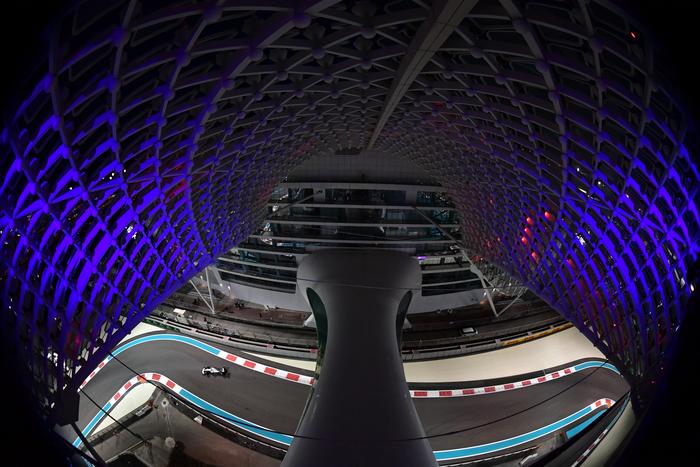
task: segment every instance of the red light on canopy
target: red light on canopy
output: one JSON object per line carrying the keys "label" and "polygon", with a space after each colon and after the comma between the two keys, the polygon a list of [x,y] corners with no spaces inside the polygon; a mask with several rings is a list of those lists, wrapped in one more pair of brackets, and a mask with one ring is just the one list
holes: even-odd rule
{"label": "red light on canopy", "polygon": [[544,214],[545,218],[549,221],[553,221],[555,219],[549,211],[545,211]]}
{"label": "red light on canopy", "polygon": [[527,238],[524,236],[521,237],[521,241],[523,244],[527,244],[528,242]]}
{"label": "red light on canopy", "polygon": [[634,40],[636,40],[638,37],[637,33],[634,31],[630,31],[629,36]]}
{"label": "red light on canopy", "polygon": [[527,217],[526,220],[529,225],[533,225],[534,222],[533,221],[531,217]]}

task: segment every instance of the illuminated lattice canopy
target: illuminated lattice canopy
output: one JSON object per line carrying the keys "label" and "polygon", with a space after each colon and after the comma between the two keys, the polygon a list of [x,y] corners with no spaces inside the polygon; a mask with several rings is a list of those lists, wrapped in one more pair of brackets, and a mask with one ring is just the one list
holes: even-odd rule
{"label": "illuminated lattice canopy", "polygon": [[678,101],[664,90],[662,57],[645,40],[644,29],[604,1],[395,1],[391,2],[285,1],[154,2],[122,1],[76,3],[54,26],[36,83],[9,113],[0,138],[0,277],[3,331],[27,356],[27,368],[40,401],[48,408],[61,391],[73,391],[116,342],[172,291],[243,238],[260,223],[269,193],[291,168],[308,157],[347,148],[373,148],[402,155],[429,171],[447,187],[461,214],[466,247],[511,272],[571,320],[634,379],[652,375],[681,320],[690,289],[686,274],[698,251],[698,175],[688,137],[692,134]]}

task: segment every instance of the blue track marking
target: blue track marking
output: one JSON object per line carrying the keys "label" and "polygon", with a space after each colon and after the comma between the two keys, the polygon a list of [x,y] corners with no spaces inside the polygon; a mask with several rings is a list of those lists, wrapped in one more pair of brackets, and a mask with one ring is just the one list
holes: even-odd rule
{"label": "blue track marking", "polygon": [[511,448],[534,440],[541,437],[549,435],[572,423],[584,417],[594,410],[589,405],[570,415],[560,420],[530,432],[500,441],[469,447],[449,450],[435,451],[434,453],[437,460],[442,461],[451,460],[488,454],[498,451]]}
{"label": "blue track marking", "polygon": [[232,414],[202,399],[183,388],[180,393],[180,396],[197,406],[215,415],[244,430],[265,438],[289,446],[294,438],[289,435],[274,432],[266,428]]}
{"label": "blue track marking", "polygon": [[[449,450],[433,451],[437,461],[451,460],[488,454],[507,449],[529,442],[541,437],[549,435],[579,420],[595,410],[590,405],[560,420],[530,432],[507,439],[481,445]],[[237,416],[210,403],[198,396],[185,389],[181,388],[178,394],[192,404],[234,425],[240,429],[283,445],[289,446],[293,440],[292,436],[275,432],[263,426],[259,425]],[[82,432],[86,438],[113,405],[108,401],[103,407],[103,411],[98,412]],[[608,409],[603,406],[604,410],[587,421],[570,430],[567,434],[576,430],[575,435]],[[72,444],[78,448],[82,443],[78,436]]]}
{"label": "blue track marking", "polygon": [[213,346],[198,340],[191,337],[175,334],[156,334],[137,338],[120,346],[111,353],[116,355],[135,346],[148,342],[161,341],[171,341],[178,342],[193,346],[213,355],[218,355],[221,350]]}
{"label": "blue track marking", "polygon": [[[178,394],[189,402],[198,407],[213,414],[243,430],[264,438],[287,446],[291,444],[292,436],[281,434],[230,413],[205,400],[185,389],[181,388]],[[105,414],[112,406],[111,402],[107,402],[82,431],[83,434],[86,438],[106,415]],[[79,447],[82,443],[81,438],[77,436],[73,443],[74,446]]]}
{"label": "blue track marking", "polygon": [[[450,460],[487,454],[513,447],[552,433],[582,418],[593,410],[589,407],[585,407],[572,415],[546,426],[528,433],[504,440],[476,446],[440,451],[434,451],[437,461]],[[292,436],[277,433],[228,412],[208,402],[183,388],[179,395],[198,407],[210,412],[243,430],[284,445],[290,445],[293,440]],[[176,334],[162,333],[137,338],[116,348],[111,354],[117,355],[138,345],[149,342],[164,341],[178,342],[192,346],[210,354],[218,356],[220,349],[191,337]],[[615,366],[605,362],[597,361],[586,361],[573,366],[578,371],[590,368],[604,368],[620,374],[619,370]],[[113,405],[108,401],[88,424],[82,432],[87,437]],[[78,448],[82,443],[78,436],[72,444]],[[111,355],[104,359],[106,363],[112,360]],[[603,412],[602,411],[588,422],[590,423]],[[569,431],[576,431],[582,424]],[[583,429],[586,425],[575,432],[573,436]]]}
{"label": "blue track marking", "polygon": [[587,420],[581,423],[575,427],[565,432],[568,439],[570,439],[577,435],[596,420],[605,413],[604,411],[600,411]]}
{"label": "blue track marking", "polygon": [[[137,338],[118,347],[111,354],[117,355],[124,351],[141,344],[149,342],[164,341],[180,342],[197,348],[213,355],[218,356],[219,352],[225,351],[194,338],[178,334],[164,333],[159,333]],[[608,369],[620,375],[620,371],[615,366],[610,363],[592,360],[584,362],[574,365],[575,370],[579,371],[590,368],[603,368]],[[113,357],[109,356],[105,359],[105,363],[111,361]]]}
{"label": "blue track marking", "polygon": [[[102,408],[102,410],[98,412],[88,424],[82,431],[82,434],[86,437],[104,417],[106,412],[112,407],[111,401],[105,404]],[[72,442],[73,446],[78,447],[82,444],[80,437],[76,437],[73,443]]]}
{"label": "blue track marking", "polygon": [[577,370],[575,371],[580,371],[589,368],[603,368],[608,369],[620,375],[621,375],[620,371],[613,365],[609,363],[605,362],[597,361],[586,361],[588,362],[583,362],[573,366]]}

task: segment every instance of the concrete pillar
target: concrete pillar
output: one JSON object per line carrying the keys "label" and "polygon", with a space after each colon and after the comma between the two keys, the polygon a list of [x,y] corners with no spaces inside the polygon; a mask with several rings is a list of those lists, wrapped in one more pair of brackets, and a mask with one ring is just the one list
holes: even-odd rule
{"label": "concrete pillar", "polygon": [[407,205],[414,206],[417,204],[417,195],[418,189],[416,188],[407,188],[405,192],[405,202]]}
{"label": "concrete pillar", "polygon": [[400,353],[400,333],[411,296],[420,289],[420,268],[417,261],[404,253],[389,251],[320,250],[308,256],[300,263],[297,276],[298,285],[308,299],[314,314],[319,337],[319,350],[317,364],[317,379],[293,442],[283,462],[283,467],[370,466],[423,467],[437,465],[412,401],[406,383]]}

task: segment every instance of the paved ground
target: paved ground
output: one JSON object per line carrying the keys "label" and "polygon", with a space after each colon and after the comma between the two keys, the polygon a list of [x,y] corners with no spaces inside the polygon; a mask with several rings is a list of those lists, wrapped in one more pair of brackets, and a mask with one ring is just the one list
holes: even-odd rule
{"label": "paved ground", "polygon": [[[169,377],[195,394],[220,407],[241,417],[272,428],[293,432],[300,418],[310,387],[296,383],[283,381],[234,365],[226,365],[230,373],[227,378],[201,376],[201,367],[209,365],[221,366],[222,360],[191,346],[170,342],[153,342],[124,351],[118,357],[128,368],[115,359],[102,369],[82,390],[79,414],[79,427],[84,427],[99,410],[90,398],[102,406],[124,383],[134,376],[133,370],[138,373],[156,371]],[[77,436],[69,428],[71,442]]]}
{"label": "paved ground", "polygon": [[[481,306],[472,306],[454,310],[445,310],[408,316],[411,326],[403,332],[403,349],[415,352],[433,351],[446,346],[464,345],[475,351],[474,345],[494,345],[494,339],[503,338],[515,330],[526,331],[563,322],[561,316],[541,301],[517,303],[496,319],[489,309]],[[310,313],[280,309],[266,309],[249,305],[240,307],[234,306],[235,300],[226,297],[216,301],[216,314],[212,313],[200,296],[196,296],[189,286],[189,294],[176,293],[166,302],[171,306],[187,311],[182,314],[172,312],[168,306],[156,308],[153,315],[196,328],[219,334],[256,341],[271,342],[293,346],[302,351],[317,346],[317,338],[315,329],[304,327],[303,323]],[[465,326],[475,326],[479,334],[463,335],[460,329]],[[462,353],[467,353],[466,347]]]}
{"label": "paved ground", "polygon": [[[435,360],[415,362],[404,362],[404,370],[408,383],[433,382],[457,382],[485,380],[526,373],[559,366],[572,361],[590,357],[603,360],[604,356],[580,331],[572,327],[563,331],[525,343],[492,351],[457,357]],[[258,354],[251,354],[259,360],[264,359],[290,367],[313,371],[316,362],[296,359]]]}
{"label": "paved ground", "polygon": [[[94,446],[98,453],[107,461],[127,449],[132,450],[139,460],[148,465],[176,467],[185,466],[196,466],[201,467],[212,466],[275,467],[280,465],[280,461],[240,446],[203,427],[182,413],[170,404],[164,404],[158,399],[155,408],[129,426],[130,430],[150,442],[146,445],[137,437],[125,430]],[[166,440],[169,436],[175,443],[174,448],[169,446]]]}
{"label": "paved ground", "polygon": [[[552,422],[562,419],[598,399],[608,397],[616,400],[626,393],[627,385],[621,377],[611,371],[589,369],[563,378],[514,391],[467,397],[439,399],[414,399],[415,405],[434,450],[451,449],[464,446],[477,445],[508,438],[528,432]],[[438,436],[456,431],[454,435]]]}
{"label": "paved ground", "polygon": [[[601,397],[619,398],[626,392],[627,386],[620,376],[608,370],[585,370],[579,373],[557,380],[509,392],[457,398],[415,400],[416,407],[434,449],[451,449],[499,440],[530,431],[562,418]],[[284,432],[293,433],[301,416],[310,388],[300,384],[281,380],[231,364],[227,366],[231,375],[226,378],[201,376],[201,368],[206,365],[221,365],[221,360],[191,346],[173,342],[151,342],[125,351],[119,355],[119,360],[136,372],[159,372],[169,377],[188,390],[225,410],[256,423]],[[79,426],[84,427],[99,410],[86,397],[90,397],[102,406],[121,385],[135,374],[114,359],[84,388],[81,400]],[[74,440],[76,434],[69,434],[67,439]],[[235,349],[225,349],[240,354]]]}

